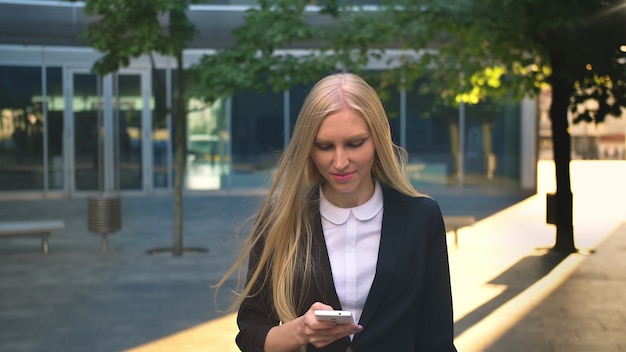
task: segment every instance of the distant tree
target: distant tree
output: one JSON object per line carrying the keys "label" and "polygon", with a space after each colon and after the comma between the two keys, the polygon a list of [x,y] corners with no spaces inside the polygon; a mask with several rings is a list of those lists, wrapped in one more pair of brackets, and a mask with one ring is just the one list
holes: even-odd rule
{"label": "distant tree", "polygon": [[[200,87],[219,87],[231,79],[252,82],[259,90],[268,85],[277,90],[286,89],[298,82],[315,81],[321,73],[339,69],[359,71],[373,60],[379,60],[391,49],[405,49],[399,56],[396,50],[382,74],[380,90],[393,85],[410,89],[416,80],[428,75],[428,91],[435,93],[444,107],[502,98],[506,93],[518,99],[528,96],[536,96],[542,86],[550,86],[552,93],[550,112],[556,177],[556,240],[553,250],[570,253],[577,250],[574,243],[570,173],[571,145],[568,129],[568,109],[575,111],[580,103],[590,99],[598,99],[599,109],[576,114],[575,122],[584,121],[602,122],[607,115],[621,116],[621,109],[626,106],[626,81],[624,45],[626,41],[626,4],[621,0],[558,0],[547,2],[540,0],[409,0],[389,1],[377,8],[358,7],[334,0],[325,1],[318,11],[306,11],[305,0],[265,0],[259,2],[259,6],[249,11],[244,25],[234,31],[235,41],[232,47],[205,58],[198,74]],[[284,50],[301,47],[316,48],[311,53],[297,56]],[[230,62],[226,71],[219,63]],[[267,77],[267,84],[262,83],[260,77]]]}
{"label": "distant tree", "polygon": [[164,98],[165,87],[158,74],[152,75],[157,81],[159,99],[167,104],[167,112],[171,113],[173,121],[175,155],[174,160],[174,227],[172,251],[174,255],[181,255],[183,251],[183,178],[185,173],[187,117],[185,94],[186,90],[186,73],[184,69],[183,52],[195,35],[195,27],[188,19],[185,12],[193,1],[187,0],[85,0],[84,13],[90,16],[94,16],[95,20],[89,24],[84,36],[88,43],[104,55],[93,64],[93,70],[100,75],[114,73],[120,69],[129,65],[132,59],[148,54],[154,71],[154,55],[158,54],[175,58],[177,68],[178,84],[172,105]]}

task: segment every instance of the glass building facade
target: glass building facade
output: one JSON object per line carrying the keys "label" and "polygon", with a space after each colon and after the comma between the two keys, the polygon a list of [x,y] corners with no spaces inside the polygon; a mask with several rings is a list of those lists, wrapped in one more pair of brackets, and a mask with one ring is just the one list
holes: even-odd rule
{"label": "glass building facade", "polygon": [[[171,189],[173,152],[171,118],[159,96],[171,95],[171,88],[161,93],[148,69],[128,69],[106,77],[99,77],[90,72],[88,62],[82,69],[42,64],[38,66],[7,65],[0,61],[0,110],[2,114],[0,131],[0,192],[26,191],[50,193],[77,194],[108,190],[143,193]],[[466,107],[464,128],[459,122],[459,108],[431,112],[432,98],[412,92],[392,91],[383,102],[389,117],[394,141],[409,152],[409,173],[416,186],[458,186],[489,185],[520,187],[522,110],[517,102],[485,103]],[[265,187],[271,178],[274,166],[287,143],[301,105],[311,85],[295,87],[287,92],[244,92],[207,108],[198,98],[187,101],[188,144],[186,188],[190,190],[216,190]],[[172,88],[176,75],[172,70],[162,69],[156,72]]]}

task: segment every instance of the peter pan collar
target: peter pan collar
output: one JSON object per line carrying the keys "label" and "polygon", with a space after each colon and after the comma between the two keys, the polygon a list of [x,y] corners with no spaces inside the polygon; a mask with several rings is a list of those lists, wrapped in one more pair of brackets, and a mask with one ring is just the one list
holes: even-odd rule
{"label": "peter pan collar", "polygon": [[352,208],[341,208],[336,206],[326,199],[323,193],[322,187],[319,188],[320,200],[320,216],[336,225],[344,224],[348,219],[351,212],[356,218],[362,221],[366,221],[375,217],[383,208],[383,196],[381,187],[378,181],[375,179],[375,190],[371,198],[363,204]]}

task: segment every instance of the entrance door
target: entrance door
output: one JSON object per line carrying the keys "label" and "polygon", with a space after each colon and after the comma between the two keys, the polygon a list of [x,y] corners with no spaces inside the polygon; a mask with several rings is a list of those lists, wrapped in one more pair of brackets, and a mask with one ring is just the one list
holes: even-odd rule
{"label": "entrance door", "polygon": [[151,148],[152,142],[151,109],[150,105],[151,91],[149,83],[149,75],[147,71],[141,70],[132,71],[126,70],[113,76],[113,134],[114,138],[113,143],[114,152],[113,165],[115,172],[116,188],[125,191],[143,191],[151,189],[151,164],[152,159]]}
{"label": "entrance door", "polygon": [[71,194],[82,193],[128,191],[143,192],[150,187],[149,168],[151,157],[145,145],[151,145],[150,122],[150,99],[149,78],[146,70],[126,71],[102,77],[91,73],[88,69],[67,69],[66,74],[66,125],[66,170],[69,170],[67,183]]}

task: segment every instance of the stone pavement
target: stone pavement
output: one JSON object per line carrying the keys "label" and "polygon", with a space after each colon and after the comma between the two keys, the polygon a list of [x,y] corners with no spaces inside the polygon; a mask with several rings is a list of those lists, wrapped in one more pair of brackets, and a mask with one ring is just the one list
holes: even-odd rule
{"label": "stone pavement", "polygon": [[[517,231],[517,236],[528,236],[526,243],[511,239],[508,245],[500,244],[470,243],[451,254],[453,291],[456,311],[455,317],[456,345],[459,351],[504,351],[508,352],[549,351],[577,352],[590,351],[626,351],[626,260],[626,213],[621,222],[607,232],[597,232],[588,237],[582,230],[578,232],[579,236],[580,252],[568,256],[546,251],[539,240],[536,230],[529,227],[525,235],[522,231]],[[505,211],[500,216],[521,212],[524,207],[531,207],[544,198],[534,196]],[[482,251],[489,259],[470,258],[474,254],[462,255],[462,251]],[[493,265],[491,273],[486,263]]]}
{"label": "stone pavement", "polygon": [[[598,246],[597,253],[587,257],[579,257],[563,258],[549,278],[542,279],[541,284],[546,287],[533,287],[517,299],[518,307],[509,309],[521,318],[491,345],[482,349],[478,343],[475,350],[496,351],[592,351],[614,352],[626,350],[626,221],[617,228]],[[508,321],[506,314],[497,313],[492,318],[492,325],[501,324]],[[493,334],[494,328],[488,330]],[[489,325],[485,320],[484,327]]]}
{"label": "stone pavement", "polygon": [[[233,260],[247,227],[237,228],[256,210],[261,194],[212,194],[185,197],[185,248],[198,247],[209,249],[207,253],[187,252],[179,258],[168,254],[148,255],[147,250],[171,246],[172,220],[172,199],[168,196],[126,197],[122,200],[122,230],[109,236],[109,250],[103,254],[100,249],[100,236],[87,231],[86,199],[0,200],[0,220],[43,219],[64,219],[67,230],[50,236],[50,255],[43,257],[38,238],[0,239],[0,351],[37,351],[236,351],[233,341],[235,330],[233,315],[224,313],[235,278],[216,297],[211,285],[219,279]],[[455,316],[456,345],[459,351],[626,351],[626,255],[626,214],[621,206],[607,201],[609,193],[615,199],[625,199],[626,190],[610,184],[587,186],[573,178],[576,243],[580,249],[596,249],[593,254],[555,255],[539,248],[553,245],[555,226],[545,224],[545,194],[551,187],[540,184],[537,196],[503,193],[495,189],[434,189],[422,190],[437,198],[445,214],[473,214],[480,220],[475,225],[459,231],[459,248],[449,245]]]}

